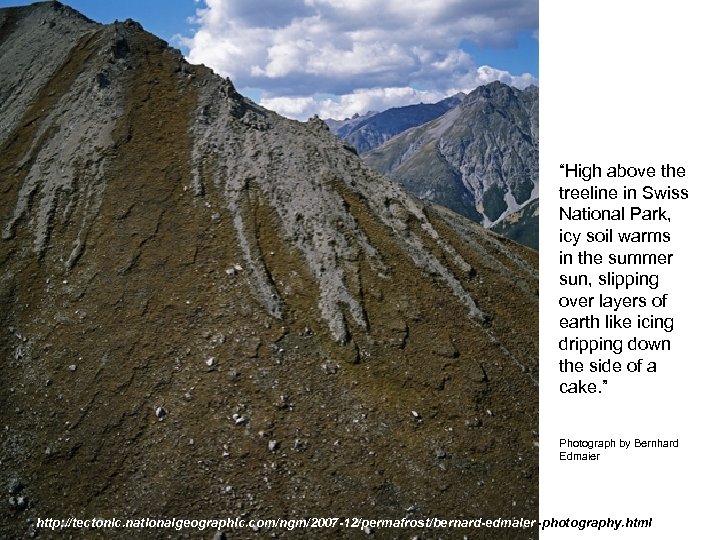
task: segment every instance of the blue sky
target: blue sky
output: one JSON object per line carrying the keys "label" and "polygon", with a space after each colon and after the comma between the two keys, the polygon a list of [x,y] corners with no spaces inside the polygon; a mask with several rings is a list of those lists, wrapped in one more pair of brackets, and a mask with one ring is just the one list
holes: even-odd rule
{"label": "blue sky", "polygon": [[[181,49],[191,62],[206,64],[224,76],[230,76],[238,90],[266,106],[288,116],[303,119],[313,114],[337,118],[421,101],[432,102],[459,91],[467,91],[495,79],[521,87],[538,83],[537,0],[309,0],[68,0],[63,2],[102,24],[132,17],[148,30]],[[30,3],[0,0],[0,7]]]}

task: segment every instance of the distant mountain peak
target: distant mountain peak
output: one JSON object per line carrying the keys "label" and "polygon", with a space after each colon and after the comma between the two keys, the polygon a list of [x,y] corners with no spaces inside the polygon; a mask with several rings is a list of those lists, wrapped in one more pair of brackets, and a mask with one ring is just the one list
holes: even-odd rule
{"label": "distant mountain peak", "polygon": [[331,131],[344,141],[354,147],[361,154],[369,151],[386,142],[398,134],[406,130],[420,125],[438,117],[461,102],[465,94],[456,94],[433,104],[417,104],[394,107],[381,112],[371,111],[362,116],[355,116],[344,121],[328,120]]}
{"label": "distant mountain peak", "polygon": [[[448,207],[488,227],[496,225],[507,216],[516,212],[538,197],[538,87],[521,90],[497,81],[478,87],[462,99],[457,106],[438,118],[423,125],[410,129],[365,155],[366,161],[377,170],[392,177],[419,197]],[[529,234],[526,238],[537,238],[537,234]]]}

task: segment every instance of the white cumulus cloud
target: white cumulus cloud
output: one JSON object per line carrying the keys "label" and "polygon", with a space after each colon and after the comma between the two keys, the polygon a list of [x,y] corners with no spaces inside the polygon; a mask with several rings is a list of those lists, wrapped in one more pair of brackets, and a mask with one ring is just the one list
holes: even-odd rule
{"label": "white cumulus cloud", "polygon": [[459,47],[462,41],[472,43],[477,47],[491,46],[498,47],[512,46],[518,32],[536,32],[538,12],[536,0],[303,0],[206,0],[195,16],[196,31],[193,36],[179,38],[189,50],[188,61],[208,65],[220,74],[231,78],[238,89],[257,88],[263,91],[261,103],[287,116],[302,118],[315,114],[342,118],[368,110],[441,99],[459,90],[469,91],[481,84],[497,79],[520,87],[537,82],[530,74],[515,75],[487,66],[478,66],[470,55]]}
{"label": "white cumulus cloud", "polygon": [[350,117],[357,113],[361,115],[369,111],[382,111],[393,107],[421,103],[434,103],[446,97],[445,93],[434,91],[421,91],[408,87],[358,89],[349,94],[338,96],[334,99],[327,97],[292,96],[267,97],[261,100],[261,105],[288,117],[303,119],[316,114],[322,118],[331,118],[342,119]]}

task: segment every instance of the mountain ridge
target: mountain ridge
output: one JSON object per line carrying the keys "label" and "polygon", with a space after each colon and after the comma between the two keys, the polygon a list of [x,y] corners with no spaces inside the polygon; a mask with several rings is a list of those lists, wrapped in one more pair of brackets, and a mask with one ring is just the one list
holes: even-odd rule
{"label": "mountain ridge", "polygon": [[408,129],[422,125],[440,116],[460,103],[464,99],[465,94],[459,93],[448,97],[436,103],[428,104],[424,103],[395,107],[379,112],[374,112],[344,121],[326,120],[332,132],[344,141],[351,145],[361,154],[368,152]]}
{"label": "mountain ridge", "polygon": [[[259,107],[206,67],[188,65],[178,52],[131,21],[104,26],[86,23],[52,2],[0,13],[3,29],[0,53],[0,91],[5,95],[0,153],[1,280],[0,352],[6,375],[0,382],[0,416],[8,434],[0,444],[1,482],[16,487],[0,527],[6,536],[42,534],[34,518],[55,515],[139,517],[233,513],[256,518],[361,513],[368,516],[400,515],[413,506],[414,515],[504,515],[508,508],[535,517],[537,503],[537,255],[442,209],[426,205],[368,167],[319,121],[295,122]],[[68,41],[50,55],[38,54],[60,39]],[[514,538],[516,531],[499,531],[497,538]],[[483,496],[466,499],[469,488]]]}

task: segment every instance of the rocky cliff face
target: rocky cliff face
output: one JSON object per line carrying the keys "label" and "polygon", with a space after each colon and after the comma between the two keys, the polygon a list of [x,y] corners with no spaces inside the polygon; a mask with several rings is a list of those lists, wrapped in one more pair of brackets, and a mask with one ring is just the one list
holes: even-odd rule
{"label": "rocky cliff face", "polygon": [[397,180],[402,186],[423,199],[441,204],[490,228],[538,197],[538,88],[531,87],[523,91],[495,82],[476,89],[459,105],[432,122],[405,132],[364,156],[367,163],[377,170]]}
{"label": "rocky cliff face", "polygon": [[352,146],[360,153],[365,153],[383,144],[398,134],[411,128],[419,126],[437,118],[459,104],[465,96],[464,94],[457,94],[433,104],[418,104],[392,108],[385,111],[343,121],[331,120],[327,122],[332,132]]}
{"label": "rocky cliff face", "polygon": [[[238,95],[230,83],[203,67],[188,65],[178,53],[131,21],[101,27],[54,1],[0,11],[0,266],[0,356],[4,376],[0,380],[0,482],[12,491],[0,522],[5,537],[31,536],[38,517],[244,516],[250,518],[325,516],[535,516],[537,512],[537,256],[450,212],[427,206],[369,168],[318,120],[301,123],[285,119]],[[265,533],[291,538],[293,533],[279,529]],[[517,538],[517,531],[504,530],[497,538]],[[138,533],[118,530],[118,538]]]}

